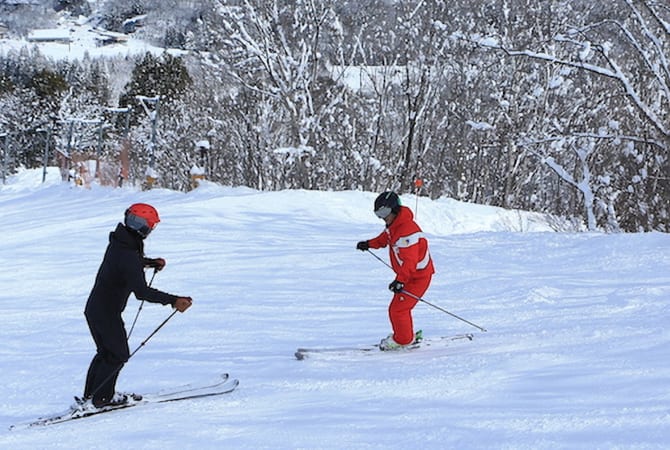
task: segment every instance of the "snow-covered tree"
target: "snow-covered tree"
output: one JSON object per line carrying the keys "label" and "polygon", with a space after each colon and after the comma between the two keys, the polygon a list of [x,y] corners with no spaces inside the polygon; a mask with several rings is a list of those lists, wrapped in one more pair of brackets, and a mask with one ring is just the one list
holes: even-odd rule
{"label": "snow-covered tree", "polygon": [[[619,157],[601,156],[615,164],[593,178],[621,185],[620,177],[628,178],[623,184],[635,185],[654,184],[658,194],[651,203],[641,203],[637,214],[645,215],[644,223],[625,227],[633,231],[640,225],[646,229],[650,220],[666,228],[668,214],[667,199],[670,194],[667,177],[663,176],[670,168],[669,154],[670,136],[667,117],[670,109],[670,11],[660,3],[628,0],[620,0],[606,8],[594,8],[594,4],[576,4],[571,23],[552,30],[550,39],[522,41],[503,36],[469,35],[469,39],[484,47],[500,50],[508,57],[528,59],[552,66],[561,66],[568,69],[565,78],[572,78],[578,91],[571,94],[570,103],[577,106],[580,100],[575,94],[587,99],[602,92],[603,87],[609,92],[603,103],[608,108],[597,108],[601,120],[583,120],[592,110],[580,116],[572,126],[559,130],[565,138],[587,137],[600,148],[596,153],[617,152]],[[617,209],[617,204],[628,203],[626,198],[636,190],[631,189],[610,193],[609,199],[598,199],[608,205],[603,210],[610,214]],[[645,158],[633,160],[623,157],[630,145],[644,148]],[[555,171],[559,166],[564,173],[572,166],[553,157],[541,159]],[[605,133],[600,133],[604,123],[622,124]],[[587,85],[581,84],[580,80],[589,80]],[[508,7],[516,2],[507,2]]]}

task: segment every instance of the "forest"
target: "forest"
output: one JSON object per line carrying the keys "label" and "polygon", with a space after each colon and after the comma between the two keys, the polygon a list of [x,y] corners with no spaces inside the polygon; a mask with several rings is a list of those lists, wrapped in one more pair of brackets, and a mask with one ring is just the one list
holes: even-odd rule
{"label": "forest", "polygon": [[296,189],[381,191],[388,189],[438,198],[444,196],[468,202],[539,212],[571,219],[577,229],[617,232],[670,231],[670,6],[666,1],[615,0],[606,3],[581,0],[407,0],[208,0],[196,1],[154,0],[5,2],[0,1],[0,22],[9,37],[22,38],[34,27],[54,27],[59,16],[87,16],[98,28],[134,36],[171,51],[138,56],[57,60],[28,45],[18,51],[0,51],[0,153],[5,171],[59,164],[72,169],[80,161],[97,160],[96,175],[104,183],[129,183],[189,191],[199,176],[217,183],[266,190]]}

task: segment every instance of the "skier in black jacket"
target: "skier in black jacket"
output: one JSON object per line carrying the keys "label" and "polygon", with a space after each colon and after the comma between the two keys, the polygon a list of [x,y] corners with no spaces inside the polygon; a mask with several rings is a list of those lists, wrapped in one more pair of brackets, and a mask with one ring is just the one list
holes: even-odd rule
{"label": "skier in black jacket", "polygon": [[133,292],[137,299],[154,303],[169,304],[182,313],[192,305],[192,298],[172,295],[148,286],[144,276],[144,268],[151,267],[160,271],[165,265],[165,260],[161,258],[152,259],[144,257],[144,240],[160,221],[157,211],[151,205],[140,203],[129,206],[125,213],[124,224],[119,223],[114,231],[110,233],[108,245],[86,305],[85,312],[86,319],[97,350],[88,370],[84,394],[84,399],[90,399],[95,407],[123,404],[129,401],[128,395],[114,393],[118,374],[130,355],[122,313],[126,306],[129,295]]}

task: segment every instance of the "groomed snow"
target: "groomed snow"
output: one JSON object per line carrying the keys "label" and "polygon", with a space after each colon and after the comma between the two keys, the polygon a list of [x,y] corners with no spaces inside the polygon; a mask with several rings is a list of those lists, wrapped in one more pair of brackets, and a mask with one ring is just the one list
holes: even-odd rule
{"label": "groomed snow", "polygon": [[[670,443],[670,301],[670,235],[658,233],[639,234],[555,233],[537,216],[451,201],[419,199],[418,220],[429,237],[437,272],[426,299],[489,330],[484,333],[422,303],[415,308],[415,323],[427,337],[474,332],[473,342],[458,341],[445,348],[422,348],[411,352],[366,354],[296,361],[292,353],[300,346],[335,346],[374,343],[390,331],[385,309],[391,296],[386,287],[393,277],[388,268],[368,254],[354,250],[356,241],[375,236],[383,227],[370,208],[376,193],[295,191],[265,192],[207,184],[187,194],[165,190],[112,189],[96,186],[88,190],[60,184],[57,169],[50,169],[46,184],[41,184],[41,171],[22,171],[0,188],[0,300],[3,321],[0,332],[0,449],[187,449],[191,448],[428,449],[662,449]],[[120,376],[119,389],[142,393],[212,378],[225,371],[240,379],[241,385],[233,395],[124,410],[46,428],[9,431],[9,426],[66,408],[82,390],[86,370],[94,351],[82,311],[108,239],[129,203],[150,202],[160,211],[162,222],[146,244],[147,256],[165,258],[169,265],[154,279],[154,286],[172,293],[193,296],[194,307],[170,320],[130,361]],[[169,307],[145,303],[131,340],[131,351],[171,312]],[[132,296],[124,317],[129,327],[140,305]],[[405,204],[415,209],[416,197],[404,196]]]}

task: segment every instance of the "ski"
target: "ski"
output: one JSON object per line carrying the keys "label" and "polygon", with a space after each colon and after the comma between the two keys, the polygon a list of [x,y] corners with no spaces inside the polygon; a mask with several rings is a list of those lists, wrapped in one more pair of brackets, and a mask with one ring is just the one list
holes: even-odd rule
{"label": "ski", "polygon": [[123,405],[111,406],[96,408],[89,404],[75,404],[65,412],[44,417],[26,423],[11,426],[10,430],[21,428],[30,428],[61,423],[93,416],[118,410],[136,407],[149,404],[173,402],[222,395],[233,392],[239,384],[239,379],[230,379],[228,374],[222,374],[220,378],[211,384],[197,385],[186,385],[176,388],[142,396],[141,400],[131,400]]}
{"label": "ski", "polygon": [[471,342],[474,338],[474,334],[470,333],[463,333],[465,334],[460,334],[448,336],[444,336],[437,338],[426,339],[416,344],[416,347],[420,347],[424,346],[427,347],[433,345],[445,344],[451,341],[466,340]]}
{"label": "ski", "polygon": [[[351,346],[335,347],[307,348],[298,348],[294,354],[297,360],[303,360],[312,354],[322,354],[335,355],[357,353],[371,353],[380,351],[379,344],[372,345]],[[470,333],[461,334],[421,340],[404,347],[397,351],[404,351],[416,349],[422,347],[427,347],[447,343],[451,341],[462,340],[473,341],[474,335]],[[388,353],[393,353],[393,351],[389,351]]]}

